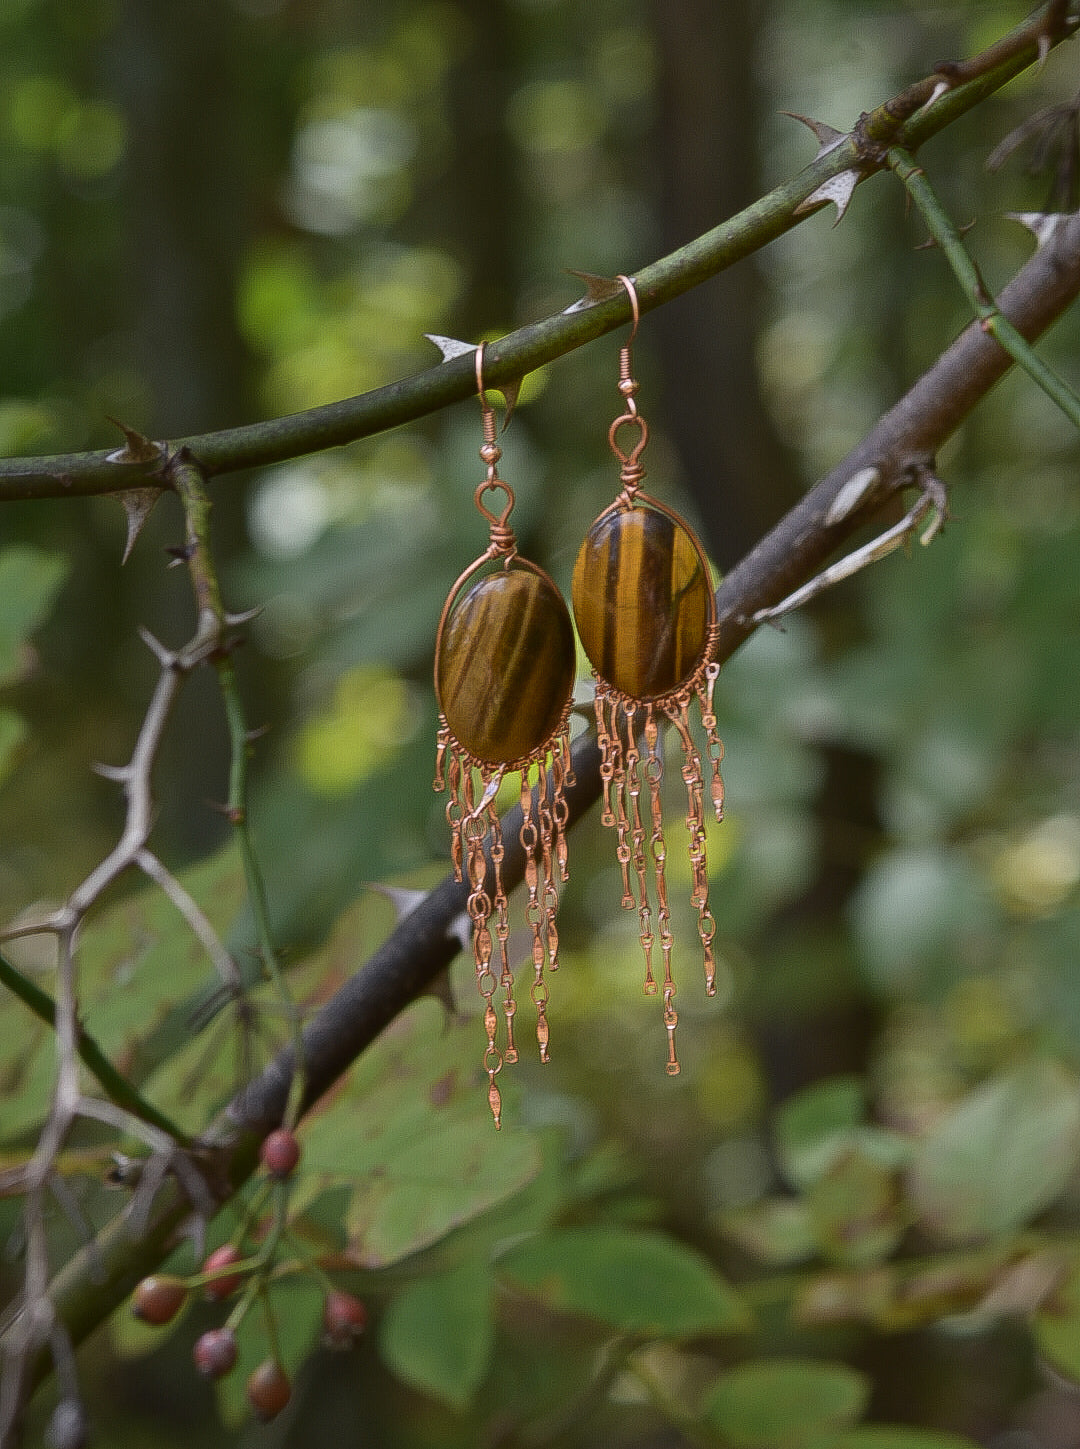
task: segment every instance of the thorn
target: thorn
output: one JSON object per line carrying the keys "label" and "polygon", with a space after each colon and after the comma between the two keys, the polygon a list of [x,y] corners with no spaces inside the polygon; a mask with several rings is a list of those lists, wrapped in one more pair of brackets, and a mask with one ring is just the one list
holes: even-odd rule
{"label": "thorn", "polygon": [[835,149],[843,141],[847,138],[849,133],[840,131],[828,124],[808,117],[801,114],[783,110],[781,114],[786,115],[802,123],[813,132],[819,143],[819,149],[814,159],[816,160]]}
{"label": "thorn", "polygon": [[428,896],[429,892],[393,886],[378,882],[371,882],[367,888],[383,896],[391,902],[395,911],[395,925],[402,920],[423,900]]}
{"label": "thorn", "polygon": [[246,812],[242,806],[232,805],[209,799],[204,799],[204,805],[212,811],[221,815],[232,825],[240,825],[246,822]]}
{"label": "thorn", "polygon": [[826,526],[833,526],[849,516],[881,481],[881,473],[876,467],[867,467],[858,471],[845,481],[836,494],[826,513],[824,521]]}
{"label": "thorn", "polygon": [[1055,212],[1049,213],[1031,212],[1027,213],[1007,212],[1006,217],[1019,223],[1028,229],[1035,238],[1037,251],[1047,244],[1052,238],[1058,227],[1065,218],[1065,214]]}
{"label": "thorn", "polygon": [[1036,66],[1036,75],[1041,72],[1052,47],[1053,42],[1051,37],[1045,30],[1039,34],[1037,45],[1037,52],[1038,56]]}
{"label": "thorn", "polygon": [[124,447],[107,455],[106,461],[119,464],[144,463],[154,461],[162,457],[165,451],[162,445],[149,439],[137,431],[129,427],[115,418],[107,415],[107,420],[121,430],[127,440]]}
{"label": "thorn", "polygon": [[495,390],[499,391],[503,397],[505,405],[505,412],[501,432],[505,430],[516,407],[524,380],[520,378],[502,386],[495,385]]}
{"label": "thorn", "polygon": [[172,652],[166,649],[145,627],[140,625],[138,628],[138,632],[143,641],[155,656],[164,668],[173,668],[175,657]]}
{"label": "thorn", "polygon": [[90,768],[101,777],[119,784],[128,784],[131,779],[131,771],[130,766],[112,766],[99,763],[93,763]]}
{"label": "thorn", "polygon": [[455,998],[449,969],[445,969],[436,976],[420,994],[422,996],[430,996],[442,1003],[451,1019],[458,1016],[458,1010]]}
{"label": "thorn", "polygon": [[198,546],[193,542],[178,546],[166,546],[165,551],[170,557],[171,561],[166,567],[175,568],[189,561],[194,555]]}
{"label": "thorn", "polygon": [[462,951],[466,951],[470,948],[472,936],[472,922],[466,911],[462,911],[449,925],[446,933],[448,937],[457,940]]}
{"label": "thorn", "polygon": [[564,309],[564,315],[581,310],[585,310],[592,306],[620,295],[625,295],[623,285],[617,279],[574,269],[567,269],[567,274],[575,277],[584,282],[586,289],[585,295]]}
{"label": "thorn", "polygon": [[[437,334],[422,334],[441,351],[443,363],[461,356],[475,355],[477,348],[475,343],[467,342]],[[502,428],[504,431],[516,406],[522,384],[522,378],[506,384],[490,384],[491,390],[499,392],[503,396],[506,407]]]}
{"label": "thorn", "polygon": [[[930,251],[937,248],[939,244],[934,236],[930,236],[920,243],[915,246],[914,250]],[[973,219],[972,221],[956,228],[957,234],[961,238],[965,236],[973,230],[977,223],[977,219]]]}
{"label": "thorn", "polygon": [[795,208],[794,216],[803,215],[826,203],[834,203],[837,213],[833,226],[838,225],[846,212],[855,188],[861,178],[858,170],[848,169],[822,183]]}
{"label": "thorn", "polygon": [[260,605],[238,613],[225,612],[223,617],[226,627],[241,627],[261,615],[264,606]]}
{"label": "thorn", "polygon": [[[126,490],[115,495],[125,510],[127,529],[121,564],[125,564],[142,529],[160,496],[162,490],[155,488],[138,488]],[[113,460],[116,461],[116,455],[112,455]]]}
{"label": "thorn", "polygon": [[924,112],[936,103],[936,101],[951,90],[951,84],[947,79],[941,78],[936,82],[932,91],[928,98],[923,104],[919,111]]}
{"label": "thorn", "polygon": [[457,357],[475,353],[476,344],[437,334],[423,334],[425,338],[434,344],[441,352],[443,362],[449,361]]}

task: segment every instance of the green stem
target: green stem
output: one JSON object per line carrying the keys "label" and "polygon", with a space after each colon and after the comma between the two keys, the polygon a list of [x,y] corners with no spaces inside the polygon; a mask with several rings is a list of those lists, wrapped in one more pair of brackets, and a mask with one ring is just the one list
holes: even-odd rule
{"label": "green stem", "polygon": [[[940,73],[925,77],[864,116],[854,132],[797,174],[739,213],[675,251],[634,272],[641,312],[663,305],[757,251],[805,219],[804,203],[823,183],[846,171],[857,170],[860,180],[881,169],[888,146],[916,148],[1012,79],[1035,60],[1049,5],[1044,5],[1033,17],[982,55],[964,64],[946,92],[929,103],[942,82]],[[268,421],[174,440],[165,446],[165,459],[186,450],[197,459],[205,477],[276,463],[371,436],[438,411],[476,393],[474,359],[463,355],[359,396]],[[0,502],[121,492],[139,486],[173,487],[170,467],[160,457],[149,461],[118,461],[110,450],[0,460]],[[490,387],[510,382],[628,323],[630,304],[622,292],[610,299],[568,309],[489,343],[485,352],[485,379]],[[1047,37],[1055,45],[1063,34]]]}
{"label": "green stem", "polygon": [[902,182],[923,217],[931,236],[946,257],[973,310],[985,329],[1061,409],[1076,427],[1080,429],[1080,399],[1051,367],[1041,359],[1015,326],[1001,311],[985,284],[977,266],[965,247],[960,234],[942,205],[922,169],[906,149],[894,145],[887,153],[888,164]]}
{"label": "green stem", "polygon": [[[268,899],[263,875],[254,847],[247,810],[249,734],[226,633],[230,620],[224,607],[210,544],[211,501],[206,491],[204,475],[192,456],[184,451],[171,460],[168,471],[183,505],[187,527],[188,565],[202,628],[219,642],[209,657],[218,676],[230,742],[230,772],[226,815],[236,830],[259,953],[288,1019],[295,1062],[302,1064],[302,1035],[299,1018],[284,976],[270,927]],[[303,1093],[303,1072],[298,1070],[293,1076],[284,1123],[294,1127]]]}
{"label": "green stem", "polygon": [[[191,1140],[187,1134],[141,1095],[138,1091],[115,1067],[94,1039],[79,1028],[77,1050],[80,1058],[114,1104],[165,1133],[182,1146],[191,1146]],[[26,977],[0,954],[0,981],[50,1028],[55,1028],[56,1004],[51,996]]]}

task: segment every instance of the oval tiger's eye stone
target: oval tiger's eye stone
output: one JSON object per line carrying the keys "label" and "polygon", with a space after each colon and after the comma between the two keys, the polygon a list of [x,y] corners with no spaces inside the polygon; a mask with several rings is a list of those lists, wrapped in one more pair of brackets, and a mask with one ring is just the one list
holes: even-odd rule
{"label": "oval tiger's eye stone", "polygon": [[638,699],[656,698],[674,690],[693,673],[707,643],[709,580],[690,532],[668,516],[645,505],[600,516],[588,531],[575,565],[572,587],[574,615],[585,651],[598,674],[624,695]]}
{"label": "oval tiger's eye stone", "polygon": [[446,721],[458,742],[478,761],[501,765],[530,757],[552,737],[572,694],[575,671],[575,647],[571,620],[564,600],[550,580],[528,569],[518,568],[492,574],[475,583],[453,608],[444,626],[437,669],[439,695]]}

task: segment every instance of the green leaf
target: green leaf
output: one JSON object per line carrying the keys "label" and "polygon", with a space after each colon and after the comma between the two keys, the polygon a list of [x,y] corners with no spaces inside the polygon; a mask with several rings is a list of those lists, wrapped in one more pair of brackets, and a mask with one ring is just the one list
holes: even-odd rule
{"label": "green leaf", "polygon": [[737,1366],[725,1373],[706,1402],[705,1415],[709,1423],[738,1449],[783,1449],[820,1439],[823,1435],[854,1423],[864,1411],[871,1391],[868,1378],[843,1364],[794,1359],[765,1359]]}
{"label": "green leaf", "polygon": [[56,1076],[56,1055],[52,1032],[23,1003],[5,991],[0,994],[0,1142],[24,1137],[28,1129],[45,1117]]}
{"label": "green leaf", "polygon": [[493,1302],[493,1277],[487,1264],[474,1259],[461,1264],[448,1273],[422,1278],[405,1287],[390,1303],[381,1326],[380,1349],[388,1365],[405,1382],[463,1412],[488,1371],[494,1339]]}
{"label": "green leaf", "polygon": [[925,846],[898,848],[888,851],[868,870],[851,901],[852,924],[873,985],[884,992],[910,991],[920,972],[928,972],[955,954],[962,934],[992,918],[992,902],[984,879],[960,850],[933,843]]}
{"label": "green leaf", "polygon": [[449,1023],[439,1002],[427,997],[411,1005],[358,1062],[347,1086],[305,1130],[305,1179],[320,1192],[333,1183],[348,1182],[352,1189],[346,1220],[351,1256],[360,1267],[381,1268],[425,1247],[520,1190],[540,1172],[539,1144],[531,1134],[509,1122],[495,1134],[478,1065],[484,1044],[476,1023]]}
{"label": "green leaf", "polygon": [[775,1133],[777,1149],[784,1171],[796,1188],[805,1189],[829,1171],[840,1157],[855,1149],[884,1168],[896,1167],[903,1160],[907,1150],[904,1139],[882,1129],[864,1125],[866,1107],[863,1083],[855,1076],[839,1076],[826,1079],[798,1093],[783,1103],[776,1114]]}
{"label": "green leaf", "polygon": [[805,1197],[816,1244],[821,1252],[834,1262],[853,1267],[867,1267],[887,1257],[898,1244],[906,1225],[899,1209],[896,1173],[874,1161],[863,1152],[853,1149],[838,1157],[824,1174],[808,1187]]}
{"label": "green leaf", "polygon": [[964,1241],[1010,1233],[1050,1205],[1063,1191],[1080,1157],[1080,1099],[1075,1078],[1056,1062],[1037,1059],[987,1081],[945,1113],[915,1145],[908,1181],[908,1194],[923,1227],[945,1241]]}
{"label": "green leaf", "polygon": [[[158,887],[146,886],[95,915],[79,946],[79,986],[86,1029],[122,1073],[141,1086],[157,1063],[183,1047],[193,1058],[206,1051],[205,1043],[193,1037],[189,1009],[200,990],[218,981],[202,946]],[[44,1114],[55,1075],[55,1046],[52,1032],[7,992],[0,992],[0,1136],[32,1129]],[[179,878],[221,933],[231,922],[244,898],[243,872],[236,849],[231,846],[183,873]],[[152,1078],[147,1095],[183,1124],[198,1130],[208,1113],[212,1089],[219,1084],[211,1072],[192,1073],[188,1066],[184,1090],[174,1092],[166,1107],[157,1097]],[[235,1052],[231,1042],[222,1041],[224,1096],[235,1088]],[[40,978],[43,990],[54,991],[52,972]]]}
{"label": "green leaf", "polygon": [[50,554],[33,546],[19,544],[0,551],[0,685],[9,683],[18,676],[20,649],[26,638],[48,615],[67,572],[67,561],[58,554]]}
{"label": "green leaf", "polygon": [[745,1330],[749,1325],[750,1313],[734,1290],[702,1256],[677,1241],[657,1233],[599,1227],[560,1229],[538,1235],[509,1250],[499,1261],[499,1272],[518,1288],[536,1295],[553,1309],[593,1317],[626,1333],[676,1337]]}
{"label": "green leaf", "polygon": [[[158,1064],[192,1040],[190,1008],[206,989],[217,990],[218,979],[202,945],[161,889],[148,885],[94,917],[94,929],[86,931],[80,953],[80,978],[87,1027],[107,1053],[135,1080],[143,1081]],[[231,844],[177,876],[223,939],[245,899],[244,875],[238,849]],[[189,1093],[188,1108],[198,1110]]]}
{"label": "green leaf", "polygon": [[776,1113],[775,1137],[782,1165],[793,1184],[802,1187],[808,1185],[825,1171],[837,1153],[849,1144],[851,1131],[863,1120],[865,1112],[865,1095],[860,1079],[852,1076],[839,1076],[824,1080],[798,1093],[783,1103]]}
{"label": "green leaf", "polygon": [[[241,1084],[240,1071],[252,1039],[243,1044],[235,1014],[225,1013],[211,1021],[210,1031],[191,1035],[192,1010],[217,984],[207,962],[186,984],[195,990],[181,992],[153,1034],[146,1035],[144,1053],[162,1062],[148,1079],[147,1089],[158,1106],[175,1120],[196,1130],[195,1113],[201,1120],[228,1101]],[[385,935],[393,915],[391,904],[368,891],[340,915],[330,937],[318,950],[294,961],[287,957],[289,989],[297,1000],[322,1000],[351,973]],[[184,876],[189,889],[220,923],[228,923],[245,897],[240,863],[227,851],[205,863],[204,874]],[[264,981],[250,987],[245,1000],[257,1025],[257,1044],[263,1054],[253,1062],[256,1067],[287,1040],[287,1029],[273,983]],[[258,963],[252,952],[240,948],[238,963],[250,974]],[[238,925],[232,930],[242,939]]]}

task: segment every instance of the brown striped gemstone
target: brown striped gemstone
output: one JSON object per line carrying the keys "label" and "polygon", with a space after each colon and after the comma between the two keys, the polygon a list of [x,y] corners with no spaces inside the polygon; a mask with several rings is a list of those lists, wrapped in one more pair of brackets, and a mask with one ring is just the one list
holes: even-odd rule
{"label": "brown striped gemstone", "polygon": [[454,737],[474,759],[493,765],[525,759],[541,748],[553,735],[572,694],[575,670],[575,647],[570,616],[561,595],[549,579],[522,567],[489,575],[473,585],[452,610],[445,624],[437,665],[437,684],[443,713]]}
{"label": "brown striped gemstone", "polygon": [[584,649],[599,676],[624,695],[637,699],[655,698],[673,691],[692,674],[707,644],[709,582],[691,533],[665,514],[645,505],[604,514],[591,526],[576,560],[572,586],[573,611]]}

